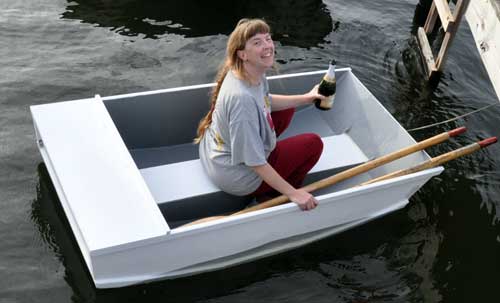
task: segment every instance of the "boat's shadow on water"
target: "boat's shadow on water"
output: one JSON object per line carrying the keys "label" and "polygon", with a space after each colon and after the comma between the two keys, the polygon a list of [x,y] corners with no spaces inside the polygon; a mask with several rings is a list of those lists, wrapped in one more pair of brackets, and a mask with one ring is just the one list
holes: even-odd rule
{"label": "boat's shadow on water", "polygon": [[289,1],[278,0],[274,1],[240,1],[226,0],[210,1],[188,0],[181,1],[165,0],[127,0],[113,1],[91,0],[68,0],[67,10],[62,14],[62,18],[80,20],[87,23],[109,28],[122,35],[129,36],[138,36],[155,39],[167,34],[177,34],[186,37],[199,37],[230,33],[239,19],[253,17],[263,18],[271,25],[275,40],[279,41],[283,44],[304,47],[312,47],[324,42],[324,38],[331,33],[333,26],[331,16],[325,4],[320,0],[312,0],[294,1],[292,6]]}

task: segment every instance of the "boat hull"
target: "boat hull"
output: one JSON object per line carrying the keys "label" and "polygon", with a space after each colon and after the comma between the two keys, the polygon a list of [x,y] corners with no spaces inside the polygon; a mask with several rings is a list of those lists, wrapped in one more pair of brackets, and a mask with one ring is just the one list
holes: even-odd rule
{"label": "boat hull", "polygon": [[[442,172],[443,168],[439,167],[404,176],[367,185],[356,186],[367,180],[429,159],[429,155],[421,151],[314,193],[320,204],[313,211],[302,211],[294,202],[249,213],[188,226],[183,226],[183,222],[243,208],[247,201],[211,189],[203,194],[193,194],[187,187],[186,195],[169,199],[165,194],[155,195],[153,186],[139,171],[173,164],[180,166],[197,160],[197,148],[190,143],[196,130],[196,123],[207,109],[206,96],[213,84],[83,100],[31,107],[41,153],[90,274],[97,288],[114,288],[165,279],[171,279],[225,268],[299,247],[365,223],[405,207],[412,195],[432,177]],[[350,69],[338,69],[337,74],[337,93],[333,109],[325,112],[315,110],[312,106],[299,109],[284,137],[307,131],[314,131],[326,140],[335,136],[346,138],[343,142],[358,150],[358,159],[368,160],[415,143],[413,139],[352,73]],[[305,92],[322,78],[324,71],[270,77],[271,92],[289,94]],[[99,144],[78,145],[78,140],[74,140],[74,131],[88,137],[90,143],[101,133],[100,124],[105,125],[106,137],[96,139]],[[330,175],[341,167],[316,171],[307,177],[306,183]],[[76,115],[85,115],[87,106],[104,121],[97,123]],[[322,160],[325,166],[334,163],[328,158],[335,158],[339,163],[340,151],[335,149]],[[83,159],[79,167],[70,162],[69,152]],[[189,175],[204,173],[190,170],[178,177],[189,181]],[[69,130],[56,128],[57,123],[73,122]],[[167,190],[175,185],[167,179],[159,181]],[[119,176],[121,180],[103,179],[101,175]],[[139,198],[131,200],[126,192],[132,190]],[[134,180],[134,186],[123,188],[128,180]],[[94,189],[90,196],[81,196]],[[116,142],[107,148],[107,142]],[[346,162],[352,153],[346,153]],[[82,190],[79,183],[86,184]]]}

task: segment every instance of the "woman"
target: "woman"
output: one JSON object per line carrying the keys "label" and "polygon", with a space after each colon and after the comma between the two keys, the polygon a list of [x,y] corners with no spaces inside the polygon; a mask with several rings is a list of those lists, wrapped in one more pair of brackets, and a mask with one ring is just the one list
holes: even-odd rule
{"label": "woman", "polygon": [[241,19],[228,40],[225,60],[216,77],[216,86],[212,93],[210,110],[200,122],[196,143],[200,143],[199,150],[200,158],[205,170],[212,181],[224,191],[236,195],[254,195],[260,200],[265,197],[272,197],[280,193],[285,195],[303,210],[309,210],[315,208],[319,202],[312,195],[300,188],[307,173],[319,159],[323,146],[320,137],[314,134],[303,134],[276,142],[276,138],[287,128],[297,106],[311,103],[316,99],[324,99],[317,92],[317,86],[304,95],[289,96],[269,94],[265,72],[274,65],[274,45],[270,35],[270,27],[261,19]]}

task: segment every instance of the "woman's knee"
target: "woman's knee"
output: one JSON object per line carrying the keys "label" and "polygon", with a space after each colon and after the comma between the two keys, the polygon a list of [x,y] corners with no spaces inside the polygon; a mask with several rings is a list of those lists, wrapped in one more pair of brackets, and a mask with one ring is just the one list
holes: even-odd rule
{"label": "woman's knee", "polygon": [[321,153],[323,149],[323,142],[320,136],[314,133],[306,133],[305,135],[304,133],[305,139],[306,141],[307,139],[308,145],[309,147],[321,154]]}

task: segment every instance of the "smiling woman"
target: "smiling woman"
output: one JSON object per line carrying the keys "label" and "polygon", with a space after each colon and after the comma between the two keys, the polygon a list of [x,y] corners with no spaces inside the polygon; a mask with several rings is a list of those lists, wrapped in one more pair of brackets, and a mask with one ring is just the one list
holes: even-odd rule
{"label": "smiling woman", "polygon": [[316,99],[324,99],[317,91],[317,86],[304,95],[287,96],[270,94],[265,72],[274,65],[274,44],[270,34],[270,28],[262,19],[241,19],[231,34],[227,44],[226,58],[219,72],[216,80],[217,84],[212,93],[210,110],[200,123],[195,142],[200,143],[199,150],[201,162],[208,176],[217,186],[228,193],[241,196],[248,195],[256,196],[259,201],[282,193],[304,210],[314,209],[318,202],[311,194],[300,188],[306,175],[317,162],[322,152],[323,144],[319,136],[311,133],[298,135],[276,142],[276,138],[287,128],[295,111],[295,107],[311,103]]}

